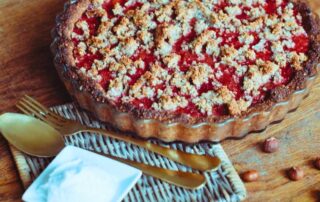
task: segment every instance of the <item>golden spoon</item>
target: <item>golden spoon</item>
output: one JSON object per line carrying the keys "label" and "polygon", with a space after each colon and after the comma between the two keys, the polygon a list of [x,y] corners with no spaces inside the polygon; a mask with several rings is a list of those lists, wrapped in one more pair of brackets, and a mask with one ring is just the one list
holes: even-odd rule
{"label": "golden spoon", "polygon": [[197,170],[204,171],[212,171],[218,169],[221,162],[219,158],[214,156],[206,155],[201,155],[190,153],[185,152],[178,150],[173,149],[156,144],[154,144],[148,141],[139,139],[125,135],[121,135],[118,133],[97,128],[94,128],[84,125],[77,121],[65,118],[53,112],[44,106],[36,100],[26,95],[18,102],[16,106],[23,112],[28,115],[34,116],[47,123],[53,127],[63,135],[71,135],[80,132],[91,132],[100,134],[109,137],[124,141],[138,146],[146,149],[150,151],[161,155],[169,159]]}
{"label": "golden spoon", "polygon": [[[27,154],[40,157],[51,157],[56,155],[66,146],[60,133],[49,125],[41,121],[30,116],[14,113],[5,113],[0,116],[0,131],[10,144],[14,145],[17,148]],[[149,175],[175,185],[190,189],[194,189],[202,187],[206,182],[204,175],[189,172],[175,171],[157,167],[148,165],[141,163],[108,155],[107,154],[97,153],[99,154],[127,164],[141,170],[145,174]]]}

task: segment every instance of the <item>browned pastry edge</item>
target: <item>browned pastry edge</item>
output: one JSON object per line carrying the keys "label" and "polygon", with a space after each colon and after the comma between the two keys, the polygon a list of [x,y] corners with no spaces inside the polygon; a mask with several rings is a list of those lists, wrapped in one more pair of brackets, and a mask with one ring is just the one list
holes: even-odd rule
{"label": "browned pastry edge", "polygon": [[[201,123],[219,123],[235,117],[231,115],[202,117],[194,117],[183,114],[175,114],[169,111],[158,111],[150,109],[141,109],[129,104],[125,104],[115,105],[104,96],[104,90],[91,79],[77,73],[73,56],[72,57],[73,44],[70,37],[73,30],[74,23],[79,19],[90,3],[90,0],[79,0],[74,3],[66,5],[65,11],[57,18],[57,25],[55,29],[55,43],[54,51],[57,70],[66,80],[70,81],[75,89],[89,93],[96,102],[102,104],[107,105],[116,111],[120,112],[129,113],[132,117],[136,117],[138,119],[150,119],[168,123],[196,124]],[[319,39],[320,31],[319,18],[313,14],[309,6],[306,2],[299,1],[295,3],[302,17],[303,22],[303,26],[309,36],[310,42],[310,46],[308,52],[307,51],[308,60],[302,70],[296,72],[290,83],[285,86],[280,86],[270,91],[270,96],[262,102],[251,107],[246,111],[240,114],[237,118],[245,118],[257,112],[266,111],[270,110],[276,103],[287,100],[294,92],[305,88],[307,79],[316,74],[317,70],[316,67],[320,59],[320,44]]]}

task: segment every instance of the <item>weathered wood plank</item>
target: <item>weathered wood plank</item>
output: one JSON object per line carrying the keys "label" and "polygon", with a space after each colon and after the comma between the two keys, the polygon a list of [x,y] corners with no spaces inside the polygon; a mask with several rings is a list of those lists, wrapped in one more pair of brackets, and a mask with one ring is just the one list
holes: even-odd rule
{"label": "weathered wood plank", "polygon": [[[249,169],[258,169],[262,178],[257,182],[246,184],[248,191],[248,201],[295,201],[314,201],[319,197],[320,187],[320,171],[314,169],[310,163],[313,158],[320,155],[320,127],[319,123],[320,119],[320,80],[318,80],[310,95],[296,112],[289,114],[285,120],[279,124],[271,126],[264,132],[250,135],[239,141],[229,140],[222,143],[239,173]],[[14,104],[23,94],[29,94],[35,97],[47,105],[61,104],[70,101],[70,99],[58,78],[53,66],[49,46],[51,41],[50,30],[53,26],[55,15],[62,10],[64,0],[30,0],[26,1],[16,0],[0,0],[0,112],[15,110]],[[23,192],[16,168],[11,157],[8,147],[4,139],[0,136],[0,201],[19,201]],[[273,135],[281,140],[281,148],[276,154],[266,154],[261,151],[260,146],[264,139]],[[292,182],[287,179],[284,171],[291,166],[301,165],[307,174],[303,180],[296,182]],[[320,14],[320,4],[319,0],[314,0],[310,3]]]}

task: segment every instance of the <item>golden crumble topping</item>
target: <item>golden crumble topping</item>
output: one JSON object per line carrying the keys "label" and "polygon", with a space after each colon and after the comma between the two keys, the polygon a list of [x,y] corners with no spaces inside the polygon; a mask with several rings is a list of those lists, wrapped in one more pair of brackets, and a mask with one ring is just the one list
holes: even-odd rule
{"label": "golden crumble topping", "polygon": [[308,59],[306,53],[308,49],[309,41],[307,33],[303,28],[301,15],[297,12],[293,3],[282,0],[271,1],[265,0],[252,0],[248,1],[234,0],[219,1],[205,0],[119,0],[115,1],[107,0],[91,0],[91,4],[80,19],[74,25],[74,30],[71,35],[74,45],[73,53],[79,73],[85,75],[98,83],[105,91],[106,97],[114,104],[129,103],[139,108],[145,108],[159,111],[163,110],[187,114],[194,116],[217,116],[229,114],[239,115],[253,105],[262,101],[268,96],[268,92],[274,88],[289,83],[295,72],[303,69],[304,64]]}

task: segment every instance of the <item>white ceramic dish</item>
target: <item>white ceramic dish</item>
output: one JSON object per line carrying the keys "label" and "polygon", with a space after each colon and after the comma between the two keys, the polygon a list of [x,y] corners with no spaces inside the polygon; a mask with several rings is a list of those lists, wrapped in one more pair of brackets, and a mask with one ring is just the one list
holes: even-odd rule
{"label": "white ceramic dish", "polygon": [[[140,170],[119,162],[99,155],[86,150],[82,149],[72,146],[66,146],[56,157],[41,174],[26,191],[22,197],[23,201],[30,202],[41,202],[40,194],[38,192],[40,186],[46,183],[48,179],[50,174],[58,167],[66,163],[79,159],[85,163],[89,165],[96,166],[105,170],[108,174],[112,175],[119,185],[118,190],[111,199],[116,202],[121,201],[124,197],[129,191],[136,183],[143,173]],[[83,179],[83,183],[85,183],[87,179]],[[94,201],[94,199],[91,200]]]}

